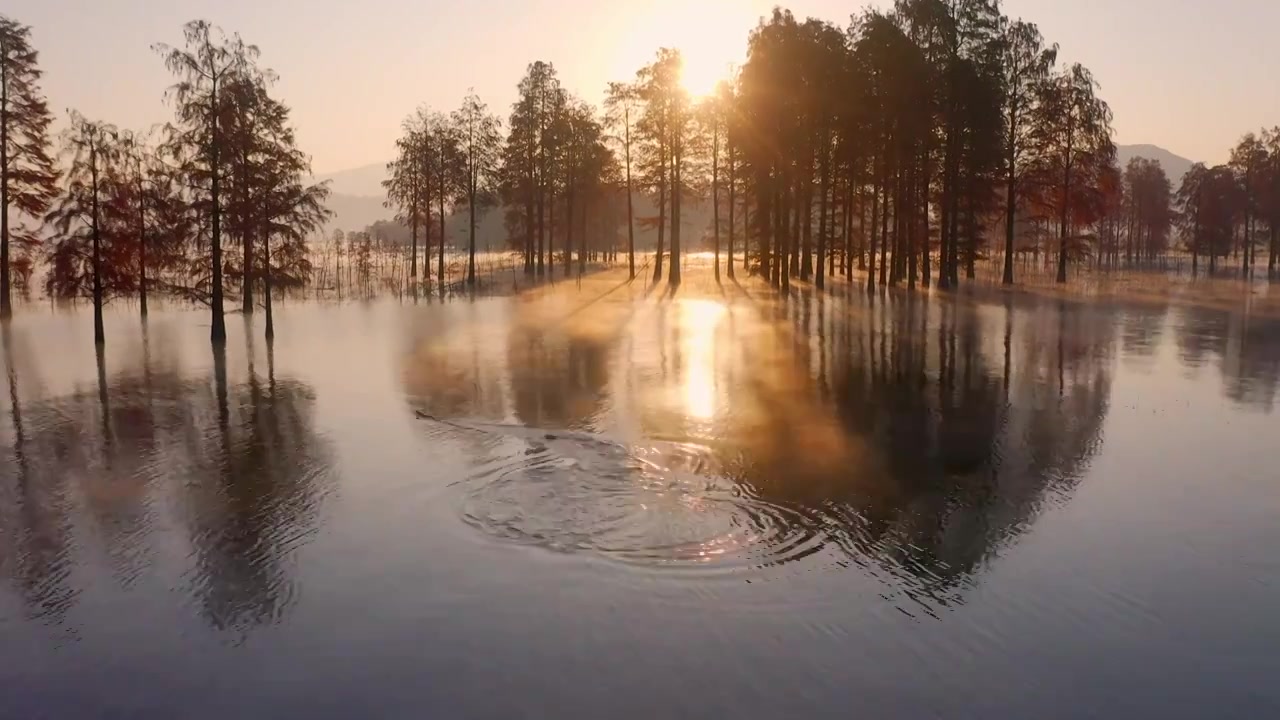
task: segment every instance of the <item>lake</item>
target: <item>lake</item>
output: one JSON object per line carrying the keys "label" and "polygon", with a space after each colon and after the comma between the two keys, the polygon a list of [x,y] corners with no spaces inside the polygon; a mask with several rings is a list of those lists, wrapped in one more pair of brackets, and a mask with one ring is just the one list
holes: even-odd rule
{"label": "lake", "polygon": [[676,291],[610,271],[502,297],[282,304],[274,343],[264,341],[261,317],[229,316],[226,350],[210,349],[207,312],[156,310],[144,325],[128,304],[108,309],[106,349],[94,352],[90,313],[29,305],[2,327],[0,414],[0,717],[780,718],[785,717],[1280,717],[1280,419],[1280,322],[1239,310],[976,292],[865,296],[860,286],[795,287],[785,299],[754,279],[713,281],[702,268]]}

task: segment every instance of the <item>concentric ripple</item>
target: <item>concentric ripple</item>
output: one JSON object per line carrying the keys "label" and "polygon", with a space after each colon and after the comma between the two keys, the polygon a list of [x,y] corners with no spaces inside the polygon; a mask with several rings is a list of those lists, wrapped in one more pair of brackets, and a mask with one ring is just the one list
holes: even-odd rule
{"label": "concentric ripple", "polygon": [[723,473],[707,448],[689,444],[655,442],[632,446],[585,434],[538,431],[515,426],[474,426],[504,437],[497,444],[497,459],[463,482],[462,518],[470,525],[498,539],[567,553],[592,552],[624,563],[671,568],[730,569],[774,565],[796,560],[820,550],[825,542],[816,520],[803,513],[759,499]]}

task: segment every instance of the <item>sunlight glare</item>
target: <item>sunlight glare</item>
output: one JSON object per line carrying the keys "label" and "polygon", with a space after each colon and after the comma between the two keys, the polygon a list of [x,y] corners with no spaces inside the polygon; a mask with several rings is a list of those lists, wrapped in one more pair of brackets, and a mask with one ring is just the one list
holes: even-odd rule
{"label": "sunlight glare", "polygon": [[695,101],[713,93],[721,80],[729,79],[734,67],[742,66],[746,56],[747,37],[759,17],[759,8],[743,0],[699,0],[691,3],[686,0],[659,0],[642,11],[638,10],[628,19],[624,42],[616,49],[618,70],[624,77],[652,60],[657,46],[678,49],[683,58],[682,84]]}
{"label": "sunlight glare", "polygon": [[685,410],[690,417],[700,420],[711,420],[717,413],[716,362],[717,329],[727,310],[725,306],[717,302],[700,300],[681,302],[680,307],[680,323],[684,331],[686,374],[683,380]]}

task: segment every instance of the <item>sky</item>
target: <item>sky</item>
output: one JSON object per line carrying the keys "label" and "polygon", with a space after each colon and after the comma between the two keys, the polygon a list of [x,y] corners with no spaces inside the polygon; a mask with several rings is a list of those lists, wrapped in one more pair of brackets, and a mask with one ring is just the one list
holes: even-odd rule
{"label": "sky", "polygon": [[[388,160],[402,119],[420,105],[451,111],[471,88],[505,118],[526,65],[539,58],[555,63],[565,85],[586,100],[598,103],[609,80],[628,80],[663,45],[684,51],[691,85],[704,87],[745,56],[747,34],[777,0],[479,0],[141,0],[6,0],[2,12],[32,27],[51,107],[62,117],[69,108],[122,127],[142,129],[172,117],[162,95],[172,81],[152,44],[179,44],[184,21],[205,18],[261,47],[263,64],[279,74],[278,96],[292,107],[301,147],[312,156],[316,173],[329,173]],[[1085,63],[1093,72],[1115,114],[1116,141],[1122,144],[1152,143],[1193,160],[1220,163],[1243,133],[1280,124],[1280,46],[1272,36],[1280,21],[1279,0],[1003,0],[1005,14],[1037,23],[1048,41],[1061,45],[1060,60]],[[784,5],[800,17],[813,16],[843,25],[864,7],[890,4],[857,0],[795,0]]]}

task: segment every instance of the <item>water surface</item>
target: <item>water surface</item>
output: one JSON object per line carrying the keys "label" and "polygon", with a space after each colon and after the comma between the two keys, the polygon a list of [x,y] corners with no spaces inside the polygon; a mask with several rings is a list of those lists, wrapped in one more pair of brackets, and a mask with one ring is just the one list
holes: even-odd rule
{"label": "water surface", "polygon": [[29,308],[1,329],[0,466],[0,717],[911,717],[1261,717],[1279,714],[1280,480],[1276,457],[1280,323],[1241,312],[1146,304],[1112,305],[1001,294],[865,296],[859,288],[795,289],[785,299],[755,282],[717,284],[696,273],[677,291],[606,273],[508,297],[283,306],[271,345],[256,320],[230,317],[227,349],[210,349],[206,314],[166,309],[142,324],[127,305],[109,311],[106,350],[95,353],[87,312]]}

